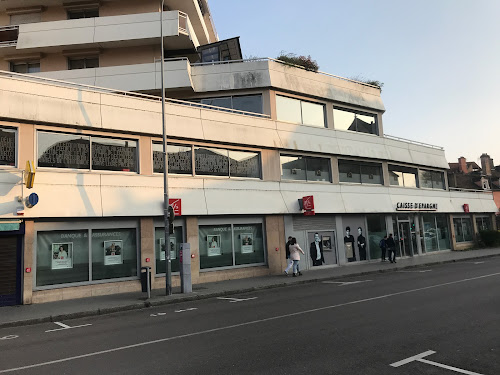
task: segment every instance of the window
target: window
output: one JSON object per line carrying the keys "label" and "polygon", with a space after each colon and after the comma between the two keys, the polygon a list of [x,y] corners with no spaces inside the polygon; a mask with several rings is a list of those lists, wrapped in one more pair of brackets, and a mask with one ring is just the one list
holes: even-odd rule
{"label": "window", "polygon": [[477,231],[484,231],[491,230],[492,226],[491,225],[491,221],[489,217],[477,217],[476,220]]}
{"label": "window", "polygon": [[334,121],[334,128],[340,130],[346,130],[365,133],[372,134],[378,134],[377,116],[373,114],[364,113],[356,111],[344,109],[336,108],[334,107],[333,111]]}
{"label": "window", "polygon": [[330,159],[325,158],[291,155],[280,155],[281,173],[281,179],[284,180],[320,181],[331,182],[331,178]]}
{"label": "window", "polygon": [[18,73],[33,73],[40,72],[40,61],[34,61],[30,62],[22,62],[10,63],[10,71]]}
{"label": "window", "polygon": [[[168,174],[188,174],[192,175],[192,147],[190,146],[177,145],[167,144],[168,168]],[[154,173],[163,173],[164,169],[163,150],[163,143],[153,142],[153,169]]]}
{"label": "window", "polygon": [[417,188],[417,169],[398,166],[393,165],[389,165],[389,175],[390,185],[405,187],[410,187]]}
{"label": "window", "polygon": [[320,127],[325,127],[324,105],[322,104],[313,103],[287,97],[276,95],[276,103],[277,117],[279,121],[289,122]]}
{"label": "window", "polygon": [[382,171],[381,165],[376,163],[360,162],[345,160],[339,160],[339,182],[346,182],[366,184],[383,184]]}
{"label": "window", "polygon": [[192,100],[202,104],[237,110],[248,112],[257,113],[263,113],[262,95],[258,95],[236,96],[220,97],[214,98],[206,98],[198,100]]}
{"label": "window", "polygon": [[262,224],[234,224],[212,225],[199,225],[200,268],[204,269],[220,267],[227,267],[250,264],[257,264],[265,262],[265,257],[264,242]]}
{"label": "window", "polygon": [[0,165],[15,166],[16,162],[16,130],[8,128],[0,127]]}
{"label": "window", "polygon": [[456,243],[464,242],[469,242],[473,241],[473,234],[472,223],[471,219],[467,217],[468,218],[453,218],[453,222],[455,233]]}
{"label": "window", "polygon": [[420,187],[424,188],[439,189],[445,189],[444,180],[444,173],[442,172],[426,170],[419,170],[419,183]]}
{"label": "window", "polygon": [[70,70],[80,69],[95,68],[99,67],[99,57],[89,57],[87,58],[69,58],[68,61],[68,66]]}
{"label": "window", "polygon": [[92,8],[90,9],[70,10],[69,9],[67,13],[68,19],[75,19],[90,18],[99,17],[99,9],[97,8]]}
{"label": "window", "polygon": [[137,142],[133,140],[128,140],[98,137],[83,135],[39,131],[38,134],[38,167],[44,167],[119,171],[134,172],[138,172]]}
{"label": "window", "polygon": [[448,223],[446,215],[439,214],[435,215],[431,214],[422,214],[422,219],[421,224],[423,231],[424,248],[426,252],[431,252],[450,248],[450,237],[448,227]]}
{"label": "window", "polygon": [[[156,274],[166,274],[166,268],[165,237],[165,228],[155,228],[155,243],[156,265]],[[174,234],[170,234],[170,244],[171,272],[179,272],[179,257],[180,245],[183,241],[182,227],[175,226],[174,230]]]}
{"label": "window", "polygon": [[240,151],[195,146],[195,171],[196,175],[227,176],[234,177],[261,178],[260,154],[258,152]]}
{"label": "window", "polygon": [[10,25],[18,25],[30,23],[36,23],[41,22],[41,12],[31,12],[33,13],[15,14],[10,15]]}

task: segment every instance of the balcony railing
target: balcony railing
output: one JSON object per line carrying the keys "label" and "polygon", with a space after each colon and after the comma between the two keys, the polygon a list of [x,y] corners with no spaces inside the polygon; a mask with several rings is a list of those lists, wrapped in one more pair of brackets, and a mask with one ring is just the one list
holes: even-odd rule
{"label": "balcony railing", "polygon": [[433,145],[421,142],[398,137],[390,135],[384,134],[384,137],[388,139],[392,139],[394,140],[401,141],[412,144],[427,147],[432,148],[437,150],[444,151],[444,148],[440,146]]}
{"label": "balcony railing", "polygon": [[188,25],[187,27],[188,21],[188,16],[186,13],[179,11],[179,31],[187,34],[188,32]]}
{"label": "balcony railing", "polygon": [[4,47],[15,46],[17,43],[19,31],[19,26],[14,26],[10,25],[12,26],[6,26],[0,27],[0,47]]}

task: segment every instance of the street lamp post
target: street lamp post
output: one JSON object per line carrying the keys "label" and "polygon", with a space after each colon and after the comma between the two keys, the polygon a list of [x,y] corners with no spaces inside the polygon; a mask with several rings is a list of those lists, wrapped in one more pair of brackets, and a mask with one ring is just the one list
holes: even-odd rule
{"label": "street lamp post", "polygon": [[160,26],[161,34],[160,32],[161,46],[161,81],[162,103],[162,119],[163,141],[164,174],[164,226],[165,244],[164,242],[165,249],[166,271],[166,295],[172,295],[171,270],[170,238],[169,225],[169,208],[168,185],[168,166],[167,143],[167,139],[165,115],[165,98],[164,75],[164,52],[163,29],[163,18],[164,0],[160,0]]}

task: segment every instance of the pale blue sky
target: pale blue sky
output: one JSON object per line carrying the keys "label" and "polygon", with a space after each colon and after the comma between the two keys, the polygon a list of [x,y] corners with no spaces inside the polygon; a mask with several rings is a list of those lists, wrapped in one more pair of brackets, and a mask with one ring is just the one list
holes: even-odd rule
{"label": "pale blue sky", "polygon": [[382,96],[386,109],[383,119],[385,133],[445,147],[447,160],[453,163],[460,155],[477,162],[481,153],[486,152],[495,159],[495,164],[500,166],[500,124],[498,117],[500,93],[500,0],[311,0],[307,1],[287,0],[208,0],[220,40],[240,35],[243,56],[276,57],[283,51],[310,56],[318,62],[321,71],[345,77],[361,76],[384,82]]}

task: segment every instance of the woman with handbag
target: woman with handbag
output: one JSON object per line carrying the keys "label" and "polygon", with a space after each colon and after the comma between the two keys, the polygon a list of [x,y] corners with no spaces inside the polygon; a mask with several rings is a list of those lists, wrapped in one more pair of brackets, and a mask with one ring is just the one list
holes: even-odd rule
{"label": "woman with handbag", "polygon": [[296,239],[294,236],[291,241],[291,243],[289,247],[290,253],[290,258],[293,262],[293,275],[294,277],[302,275],[302,274],[299,269],[300,253],[305,254],[304,252],[297,243]]}

